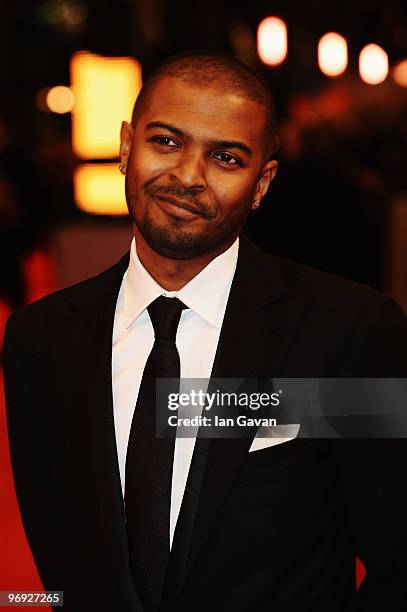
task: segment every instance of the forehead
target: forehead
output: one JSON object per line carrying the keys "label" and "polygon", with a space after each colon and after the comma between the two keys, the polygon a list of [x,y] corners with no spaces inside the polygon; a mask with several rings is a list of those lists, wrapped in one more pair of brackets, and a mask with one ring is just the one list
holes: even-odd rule
{"label": "forehead", "polygon": [[264,109],[260,104],[241,95],[235,94],[231,91],[223,91],[219,85],[200,86],[185,82],[179,79],[165,77],[160,79],[154,87],[142,112],[141,117],[135,119],[143,125],[152,121],[162,121],[189,132],[193,137],[211,140],[243,140],[254,150],[261,148],[261,137],[264,127]]}

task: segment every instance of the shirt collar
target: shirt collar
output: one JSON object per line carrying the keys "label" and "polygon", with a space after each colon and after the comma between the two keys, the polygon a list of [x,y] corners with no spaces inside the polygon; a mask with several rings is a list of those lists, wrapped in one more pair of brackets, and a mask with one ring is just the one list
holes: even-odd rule
{"label": "shirt collar", "polygon": [[137,254],[135,239],[134,237],[131,244],[129,265],[123,280],[124,286],[124,312],[126,329],[134,322],[155,299],[161,295],[178,298],[189,308],[210,324],[220,330],[232,281],[234,276],[237,262],[239,245],[239,238],[224,252],[212,260],[205,268],[178,291],[167,291],[159,285],[143,266]]}

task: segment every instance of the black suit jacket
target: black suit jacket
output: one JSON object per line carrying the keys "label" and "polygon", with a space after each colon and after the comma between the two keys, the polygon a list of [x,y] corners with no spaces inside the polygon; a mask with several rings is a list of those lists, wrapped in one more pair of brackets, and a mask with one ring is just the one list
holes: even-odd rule
{"label": "black suit jacket", "polygon": [[[277,612],[396,611],[407,610],[407,504],[405,490],[406,441],[402,439],[334,440],[298,439],[248,454],[252,439],[198,439],[176,530],[161,611],[208,612]],[[111,343],[115,305],[122,278],[128,264],[128,254],[114,266],[98,276],[51,295],[13,314],[8,322],[5,346],[5,369],[7,413],[12,464],[23,523],[45,589],[63,590],[66,612],[143,612],[143,605],[130,571],[113,420],[111,365]],[[397,304],[367,287],[267,255],[242,236],[237,268],[228,302],[212,373],[215,377],[352,377],[405,377],[407,369],[407,322]],[[355,587],[355,555],[360,556],[368,572],[358,594]]]}

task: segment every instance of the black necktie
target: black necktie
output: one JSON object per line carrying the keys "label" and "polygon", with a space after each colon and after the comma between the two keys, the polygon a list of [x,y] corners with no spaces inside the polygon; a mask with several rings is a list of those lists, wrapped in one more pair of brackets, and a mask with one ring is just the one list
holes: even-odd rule
{"label": "black necktie", "polygon": [[175,342],[176,334],[182,310],[187,307],[176,298],[160,296],[148,308],[155,335],[154,344],[146,363],[143,374],[131,426],[126,459],[125,488],[125,511],[131,563],[134,576],[149,611],[156,611],[159,605],[170,553],[169,526],[170,520],[171,485],[175,439],[166,438],[156,438],[156,378],[180,378],[180,361]]}

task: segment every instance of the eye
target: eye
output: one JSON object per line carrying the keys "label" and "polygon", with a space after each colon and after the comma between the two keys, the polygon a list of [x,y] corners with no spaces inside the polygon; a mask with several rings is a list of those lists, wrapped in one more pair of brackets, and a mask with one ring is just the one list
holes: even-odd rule
{"label": "eye", "polygon": [[242,163],[240,159],[228,153],[221,152],[213,155],[213,157],[217,159],[223,163],[227,165],[242,165]]}
{"label": "eye", "polygon": [[165,136],[155,136],[150,139],[150,141],[166,147],[178,147],[178,144],[173,140],[169,137]]}

